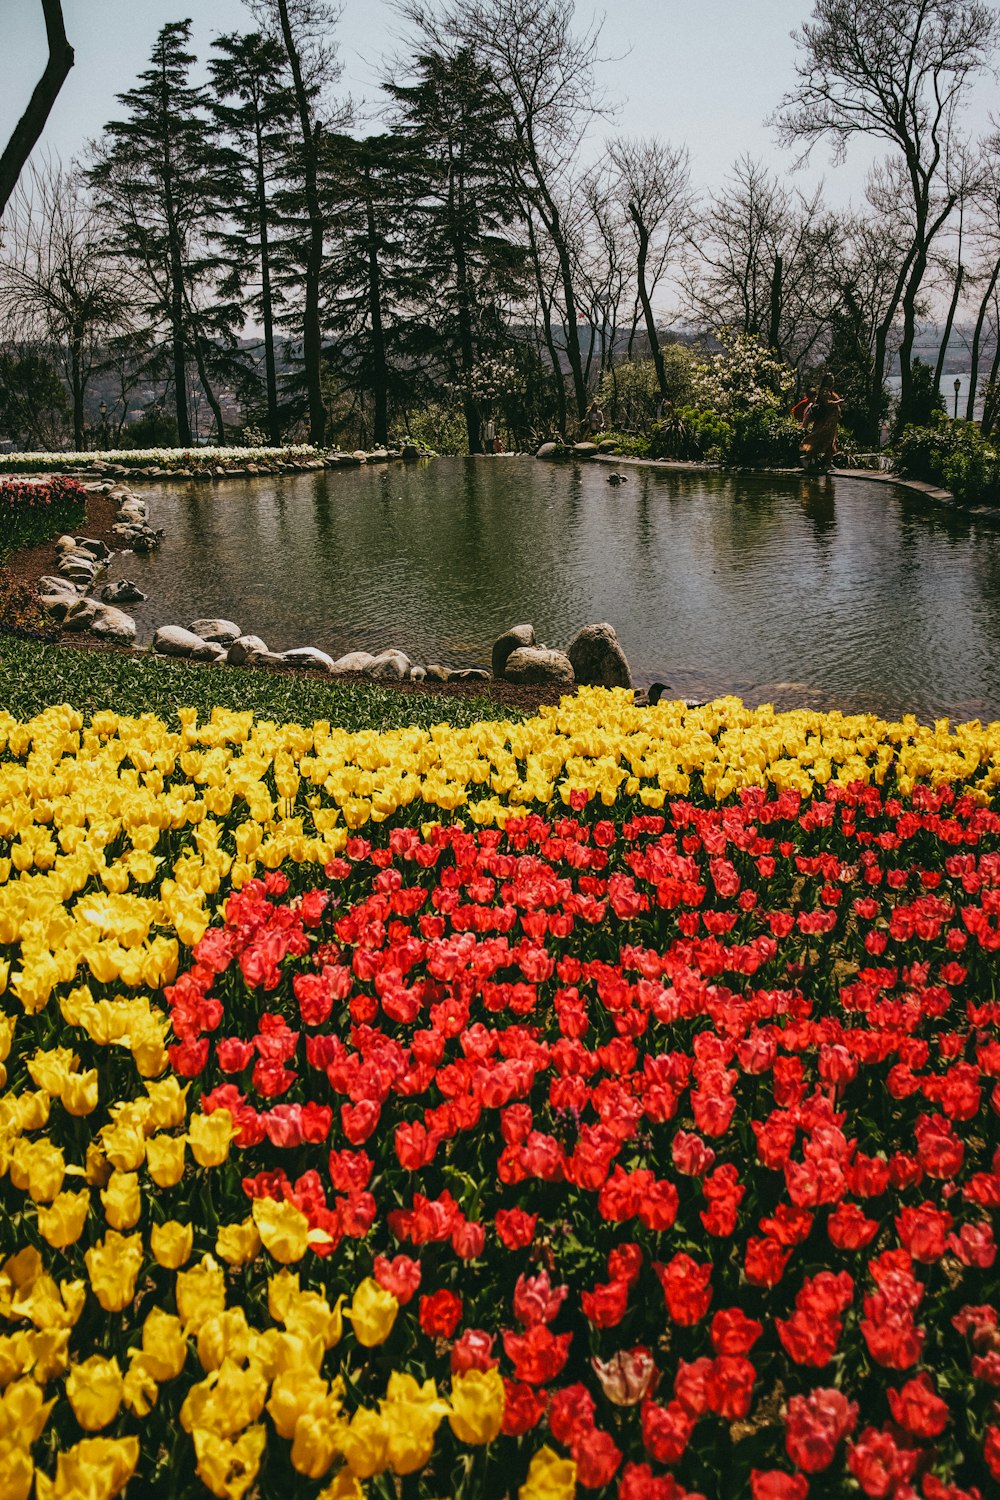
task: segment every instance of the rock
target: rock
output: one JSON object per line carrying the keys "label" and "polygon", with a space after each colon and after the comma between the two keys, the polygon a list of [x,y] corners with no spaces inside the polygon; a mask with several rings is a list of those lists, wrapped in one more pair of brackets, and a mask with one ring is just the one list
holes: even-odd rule
{"label": "rock", "polygon": [[447,682],[449,677],[449,670],[439,664],[429,664],[425,670],[427,680],[441,682]]}
{"label": "rock", "polygon": [[419,458],[419,450],[415,444],[407,443],[402,446],[400,456],[403,462],[416,462]]}
{"label": "rock", "polygon": [[544,460],[553,461],[561,458],[564,452],[563,445],[550,441],[542,444],[536,452],[536,458]]}
{"label": "rock", "polygon": [[168,625],[158,628],[153,637],[153,648],[162,654],[170,656],[190,657],[209,644],[199,636],[181,627]]}
{"label": "rock", "polygon": [[227,654],[227,647],[221,643],[202,640],[200,644],[189,652],[191,660],[214,662],[225,659]]}
{"label": "rock", "polygon": [[354,451],[351,456],[359,464],[363,464],[367,462],[367,451],[358,449]]}
{"label": "rock", "polygon": [[122,579],[104,586],[101,596],[103,601],[111,606],[130,602],[140,602],[146,600],[147,596],[131,579]]}
{"label": "rock", "polygon": [[109,559],[111,555],[110,550],[103,541],[77,536],[75,540],[77,548],[91,554],[96,559],[100,561]]}
{"label": "rock", "polygon": [[70,631],[83,631],[88,629],[102,606],[96,601],[87,598],[78,600],[69,609],[63,621],[63,628]]}
{"label": "rock", "polygon": [[513,651],[519,647],[531,647],[537,643],[533,626],[529,623],[516,625],[505,632],[494,642],[491,661],[493,676],[502,679],[507,660]]}
{"label": "rock", "polygon": [[447,681],[454,682],[489,681],[491,675],[486,669],[478,668],[468,668],[448,671]]}
{"label": "rock", "polygon": [[38,581],[39,592],[46,594],[66,593],[71,598],[75,596],[76,591],[70,580],[60,575],[43,575]]}
{"label": "rock", "polygon": [[380,463],[388,461],[389,455],[388,451],[384,448],[377,448],[368,453],[367,457],[367,461],[371,463]]}
{"label": "rock", "polygon": [[567,655],[572,665],[577,683],[583,685],[595,685],[608,688],[619,687],[632,688],[632,678],[630,668],[613,626],[607,623],[584,625],[567,648]]}
{"label": "rock", "polygon": [[134,619],[119,609],[108,606],[100,609],[93,620],[90,628],[92,634],[111,641],[122,643],[131,643],[136,637],[136,625]]}
{"label": "rock", "polygon": [[411,666],[409,674],[409,680],[417,682],[425,680],[427,676],[427,670],[422,666]]}
{"label": "rock", "polygon": [[556,649],[534,646],[522,646],[514,650],[507,659],[504,675],[506,681],[523,684],[564,684],[572,687],[575,681],[572,664],[564,653]]}
{"label": "rock", "polygon": [[310,647],[303,647],[289,650],[283,653],[283,660],[290,665],[319,668],[329,671],[334,670],[334,660],[328,654],[316,648]]}
{"label": "rock", "polygon": [[354,651],[334,661],[333,670],[338,673],[357,672],[367,672],[376,659],[372,654],[362,651]]}
{"label": "rock", "polygon": [[572,450],[574,456],[578,458],[587,459],[592,458],[598,451],[598,447],[596,443],[584,441],[574,444]]}
{"label": "rock", "polygon": [[67,534],[63,534],[56,539],[55,545],[58,550],[73,550],[77,547],[75,537]]}
{"label": "rock", "polygon": [[376,655],[367,669],[370,676],[378,679],[403,680],[407,678],[411,664],[409,659],[402,651],[395,649],[390,649]]}
{"label": "rock", "polygon": [[227,660],[230,665],[244,665],[252,653],[265,653],[269,650],[266,644],[261,638],[254,635],[240,635],[229,645],[227,653]]}
{"label": "rock", "polygon": [[204,640],[228,646],[241,637],[242,633],[238,625],[231,621],[219,618],[202,618],[191,622],[189,628],[191,632],[199,636]]}
{"label": "rock", "polygon": [[62,620],[72,608],[77,596],[72,592],[59,591],[59,592],[41,594],[38,599],[39,606],[58,621]]}
{"label": "rock", "polygon": [[647,697],[647,706],[655,706],[669,691],[668,685],[658,681],[651,684],[648,690]]}
{"label": "rock", "polygon": [[263,651],[252,651],[247,658],[246,665],[251,666],[266,665],[280,667],[288,665],[283,654],[265,650]]}

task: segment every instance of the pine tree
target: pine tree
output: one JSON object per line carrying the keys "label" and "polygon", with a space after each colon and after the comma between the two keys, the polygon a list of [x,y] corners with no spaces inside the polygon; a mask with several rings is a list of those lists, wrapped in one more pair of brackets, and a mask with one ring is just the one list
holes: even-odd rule
{"label": "pine tree", "polygon": [[425,231],[420,200],[425,184],[422,157],[409,137],[392,131],[358,140],[344,136],[327,138],[331,167],[327,182],[333,243],[325,264],[326,324],[336,341],[329,356],[336,376],[354,396],[369,399],[372,409],[372,438],[377,445],[387,443],[390,406],[406,407],[419,384],[422,319],[414,313],[427,305],[430,289],[419,251]]}
{"label": "pine tree", "polygon": [[275,349],[275,307],[281,292],[275,283],[275,268],[282,262],[282,230],[274,201],[276,188],[287,175],[295,144],[291,133],[296,113],[295,95],[288,82],[286,55],[276,40],[257,32],[247,35],[233,34],[217,38],[214,45],[218,55],[209,61],[212,92],[211,110],[222,137],[213,145],[212,160],[228,222],[216,233],[226,271],[219,288],[224,295],[243,298],[245,309],[258,317],[263,333],[267,430],[272,443],[280,443],[281,433]]}
{"label": "pine tree", "polygon": [[237,305],[212,297],[207,306],[202,305],[212,262],[205,256],[205,237],[220,212],[214,196],[206,90],[189,82],[196,58],[189,50],[190,20],[164,25],[154,44],[148,69],[141,73],[135,87],[115,97],[128,113],[125,119],[109,122],[88,175],[120,237],[121,251],[131,262],[146,291],[145,313],[151,323],[165,328],[180,444],[191,445],[191,427],[187,386],[189,360],[194,363],[221,441],[225,435],[222,411],[213,384],[216,372],[225,373],[226,358],[235,348],[241,313]]}
{"label": "pine tree", "polygon": [[521,288],[527,255],[516,234],[521,212],[511,189],[510,166],[514,149],[508,118],[486,71],[478,64],[469,48],[450,54],[429,52],[416,58],[416,81],[408,85],[386,85],[400,109],[402,128],[409,132],[422,153],[426,176],[425,223],[420,252],[428,281],[433,285],[433,354],[449,380],[461,388],[470,453],[481,452],[482,413],[473,393],[473,370],[481,360],[509,346],[506,306]]}

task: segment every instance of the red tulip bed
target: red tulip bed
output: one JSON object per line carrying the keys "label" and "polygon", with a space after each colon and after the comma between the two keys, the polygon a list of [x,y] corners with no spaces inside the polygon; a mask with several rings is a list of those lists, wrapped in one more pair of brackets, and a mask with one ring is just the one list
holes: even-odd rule
{"label": "red tulip bed", "polygon": [[47,481],[15,480],[0,480],[0,555],[13,548],[30,546],[47,539],[60,527],[80,524],[84,518],[86,491],[80,482],[72,478],[56,476]]}
{"label": "red tulip bed", "polygon": [[[966,795],[917,787],[905,802],[858,783],[800,794],[744,790],[730,806],[707,809],[676,799],[661,812],[611,821],[575,799],[571,816],[510,818],[504,831],[395,827],[351,840],[323,877],[291,864],[235,891],[167,994],[174,1036],[170,1059],[206,1112],[231,1110],[237,1139],[212,1188],[228,1222],[257,1199],[288,1200],[308,1217],[310,1249],[297,1269],[332,1297],[371,1277],[401,1305],[388,1339],[343,1368],[350,1405],[376,1401],[394,1370],[446,1387],[461,1372],[499,1370],[505,1395],[500,1435],[477,1453],[474,1495],[515,1495],[544,1444],[553,1466],[532,1471],[531,1497],[579,1492],[630,1500],[673,1500],[686,1494],[780,1500],[856,1495],[943,1500],[1000,1493],[1000,1286],[994,1230],[1000,1199],[1000,817]],[[464,1450],[443,1422],[429,1464],[403,1481],[402,1495],[451,1495]],[[161,1211],[187,1218],[167,1189]]]}

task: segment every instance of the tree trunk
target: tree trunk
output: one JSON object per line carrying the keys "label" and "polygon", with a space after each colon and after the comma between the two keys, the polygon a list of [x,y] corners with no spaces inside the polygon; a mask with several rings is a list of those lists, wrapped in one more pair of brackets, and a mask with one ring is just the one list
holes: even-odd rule
{"label": "tree trunk", "polygon": [[74,443],[76,451],[82,451],[84,438],[84,396],[81,363],[82,333],[77,327],[71,331],[70,350],[71,389],[73,409]]}
{"label": "tree trunk", "polygon": [[567,411],[565,384],[552,329],[550,301],[545,288],[534,225],[530,215],[527,220],[530,249],[535,276],[537,293],[542,314],[545,343],[551,360],[556,383],[556,391],[558,430],[562,436],[566,437]]}
{"label": "tree trunk", "polygon": [[388,446],[388,373],[381,299],[381,282],[378,258],[378,245],[373,203],[369,188],[365,202],[368,237],[368,292],[373,376],[372,391],[374,405],[373,428],[373,441],[375,446]]}
{"label": "tree trunk", "polygon": [[279,446],[281,435],[278,408],[269,240],[268,210],[263,140],[259,114],[256,121],[258,217],[260,237],[261,277],[261,301],[263,326],[268,435],[273,446]]}
{"label": "tree trunk", "polygon": [[1000,258],[994,264],[986,291],[981,301],[974,329],[970,357],[970,383],[966,409],[966,420],[970,422],[974,421],[974,408],[978,389],[979,361],[983,330],[990,303],[1000,275]]}
{"label": "tree trunk", "polygon": [[309,98],[289,18],[287,0],[277,0],[283,38],[291,72],[303,143],[303,181],[309,225],[309,235],[305,274],[305,292],[303,330],[303,360],[309,416],[310,442],[322,447],[325,434],[326,417],[322,393],[322,340],[320,322],[320,288],[324,243],[324,222],[319,199],[317,166],[320,125],[312,122]]}
{"label": "tree trunk", "polygon": [[226,442],[224,420],[221,406],[211,383],[205,363],[201,337],[194,331],[191,342],[200,383],[214,418],[219,446],[225,446]]}
{"label": "tree trunk", "polygon": [[770,291],[770,306],[768,336],[768,346],[779,359],[782,357],[780,342],[780,323],[783,277],[783,257],[776,252]]}
{"label": "tree trunk", "polygon": [[0,216],[5,208],[25,164],[40,136],[57,97],[74,62],[74,51],[67,39],[60,0],[41,0],[49,51],[47,62],[41,77],[0,158]]}
{"label": "tree trunk", "polygon": [[471,377],[475,362],[475,351],[471,312],[472,298],[465,240],[465,208],[464,175],[460,165],[457,174],[451,173],[449,184],[449,217],[455,266],[460,358],[463,378],[463,407],[470,455],[482,452],[480,410],[471,390]]}
{"label": "tree trunk", "polygon": [[175,388],[175,404],[179,442],[182,447],[190,447],[192,440],[186,385],[186,345],[185,341],[183,296],[179,258],[171,255],[171,325],[173,373]]}
{"label": "tree trunk", "polygon": [[649,237],[647,228],[641,218],[635,204],[629,202],[628,210],[635,224],[638,238],[637,273],[637,286],[648,339],[656,373],[661,400],[667,399],[667,383],[664,363],[646,280]]}

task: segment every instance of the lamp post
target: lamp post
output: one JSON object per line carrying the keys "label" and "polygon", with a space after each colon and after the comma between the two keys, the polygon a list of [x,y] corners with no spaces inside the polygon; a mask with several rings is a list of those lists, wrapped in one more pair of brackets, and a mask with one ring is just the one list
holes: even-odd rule
{"label": "lamp post", "polygon": [[107,424],[108,408],[103,398],[99,404],[99,411],[101,422],[101,441],[102,451],[106,451],[108,446],[108,422]]}
{"label": "lamp post", "polygon": [[953,384],[954,394],[954,400],[953,419],[957,421],[958,413],[958,404],[961,387],[961,381],[960,377],[956,377]]}

